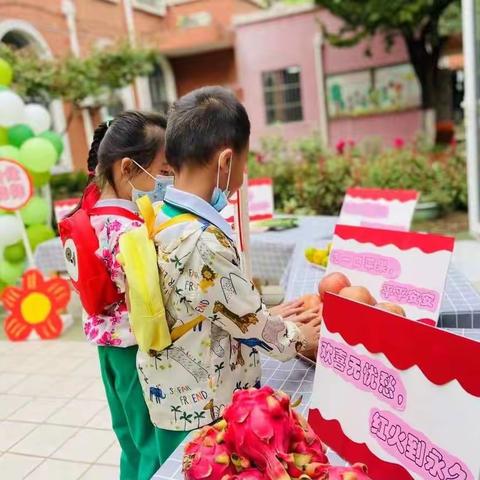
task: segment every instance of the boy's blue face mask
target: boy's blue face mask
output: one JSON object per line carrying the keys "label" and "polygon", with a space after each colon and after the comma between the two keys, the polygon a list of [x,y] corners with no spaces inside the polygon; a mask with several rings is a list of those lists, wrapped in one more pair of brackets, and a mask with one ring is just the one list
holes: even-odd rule
{"label": "boy's blue face mask", "polygon": [[132,188],[132,201],[136,202],[136,201],[144,196],[148,197],[152,203],[163,201],[168,186],[173,185],[174,180],[174,176],[164,176],[160,175],[156,177],[152,175],[132,159],[135,164],[155,181],[155,185],[153,189],[149,191],[143,191],[135,188],[131,182],[129,182]]}
{"label": "boy's blue face mask", "polygon": [[228,204],[228,198],[230,194],[229,189],[228,191],[229,186],[231,173],[232,163],[232,159],[230,159],[228,176],[226,188],[225,190],[220,189],[219,185],[220,177],[220,161],[218,162],[217,175],[217,185],[212,193],[212,197],[210,203],[216,211],[221,212]]}

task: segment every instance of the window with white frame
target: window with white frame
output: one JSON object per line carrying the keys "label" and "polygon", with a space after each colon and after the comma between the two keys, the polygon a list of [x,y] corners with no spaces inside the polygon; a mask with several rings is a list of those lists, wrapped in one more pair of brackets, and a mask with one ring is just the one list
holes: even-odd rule
{"label": "window with white frame", "polygon": [[155,111],[161,113],[166,113],[169,107],[170,103],[168,97],[166,85],[165,75],[163,70],[158,64],[152,74],[148,78],[149,87],[151,100],[151,108]]}
{"label": "window with white frame", "polygon": [[288,68],[271,71],[263,72],[262,77],[266,120],[267,124],[295,122],[303,120],[303,111],[301,94],[300,71],[300,67],[296,66],[292,66]]}
{"label": "window with white frame", "polygon": [[133,0],[134,7],[153,13],[160,14],[164,15],[166,8],[166,0]]}

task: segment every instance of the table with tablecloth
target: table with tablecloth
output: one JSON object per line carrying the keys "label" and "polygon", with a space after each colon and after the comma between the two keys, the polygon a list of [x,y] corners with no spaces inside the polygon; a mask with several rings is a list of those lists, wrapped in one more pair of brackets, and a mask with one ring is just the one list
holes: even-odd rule
{"label": "table with tablecloth", "polygon": [[[272,388],[281,390],[290,395],[294,399],[301,398],[303,399],[297,410],[307,417],[311,394],[312,396],[315,369],[313,364],[305,362],[299,359],[295,359],[284,363],[274,360],[262,355],[262,384],[271,386]],[[175,451],[151,480],[183,480],[182,470],[183,447],[189,438],[187,438]],[[469,329],[446,329],[451,332],[480,342],[480,329]],[[331,464],[344,465],[345,463],[334,451],[326,451]]]}
{"label": "table with tablecloth", "polygon": [[[278,284],[284,274],[292,256],[295,246],[300,238],[308,238],[313,243],[321,241],[332,237],[337,217],[299,217],[298,222],[298,228],[275,232],[251,233],[251,254],[253,269],[253,276],[263,281]],[[35,264],[44,274],[65,271],[64,255],[60,239],[58,237],[40,244],[35,251]]]}
{"label": "table with tablecloth", "polygon": [[[304,250],[309,246],[321,247],[326,245],[333,236],[337,217],[323,216],[312,216],[308,217],[299,217],[297,228],[276,232],[251,233],[251,252],[253,277],[274,284],[282,284],[285,289],[285,299],[294,299],[306,293],[315,293],[319,281],[323,275],[323,271],[309,264],[304,257]],[[445,292],[440,313],[439,326],[454,328],[480,328],[480,295],[462,273],[452,265],[448,273]],[[35,264],[45,275],[65,271],[64,257],[60,238],[55,238],[39,245],[35,252]]]}

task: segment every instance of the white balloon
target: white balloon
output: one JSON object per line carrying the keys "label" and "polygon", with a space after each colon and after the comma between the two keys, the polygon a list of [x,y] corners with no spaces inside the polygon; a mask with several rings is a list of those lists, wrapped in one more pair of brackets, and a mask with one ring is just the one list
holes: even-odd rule
{"label": "white balloon", "polygon": [[5,247],[16,243],[22,240],[22,225],[20,220],[16,216],[12,215],[0,215],[0,247]]}
{"label": "white balloon", "polygon": [[49,130],[51,123],[51,117],[49,111],[42,105],[33,103],[25,105],[25,118],[24,123],[28,125],[34,132],[37,135]]}
{"label": "white balloon", "polygon": [[0,126],[5,127],[9,127],[23,122],[24,118],[25,105],[21,97],[15,93],[9,90],[0,90]]}

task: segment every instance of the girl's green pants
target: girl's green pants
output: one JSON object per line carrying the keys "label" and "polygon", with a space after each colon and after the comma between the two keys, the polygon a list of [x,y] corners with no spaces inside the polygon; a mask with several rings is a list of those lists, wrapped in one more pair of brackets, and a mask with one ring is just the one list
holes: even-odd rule
{"label": "girl's green pants", "polygon": [[125,348],[98,346],[101,372],[112,419],[112,425],[122,450],[120,462],[120,480],[149,480],[183,440],[188,433],[159,429],[154,427],[150,420],[149,414],[137,374],[136,361],[137,345]]}

